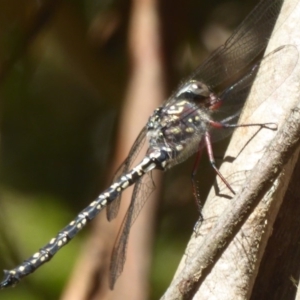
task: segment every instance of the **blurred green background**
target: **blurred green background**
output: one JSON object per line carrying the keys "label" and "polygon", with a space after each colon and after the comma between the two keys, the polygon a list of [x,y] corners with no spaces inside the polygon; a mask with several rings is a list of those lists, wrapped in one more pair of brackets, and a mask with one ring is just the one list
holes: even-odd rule
{"label": "blurred green background", "polygon": [[[0,167],[1,189],[0,224],[0,269],[10,269],[35,252],[63,227],[103,189],[108,181],[109,163],[113,154],[113,145],[117,121],[121,110],[130,70],[127,47],[131,2],[124,0],[66,0],[62,1],[14,0],[1,0],[0,5],[0,46],[1,152]],[[197,66],[207,55],[225,40],[258,1],[191,0],[187,1],[158,0],[161,26],[161,33],[168,92],[172,91],[181,79]],[[190,177],[193,161],[189,160],[168,173],[157,220],[157,238],[155,244],[151,283],[152,299],[157,299],[167,287],[178,264],[197,218],[197,213],[191,192]],[[18,300],[35,299],[58,299],[71,272],[89,229],[88,227],[66,247],[49,263],[27,278],[15,288],[0,291],[0,299]],[[201,196],[204,200],[214,180],[214,173],[204,158],[199,173]],[[226,142],[216,144],[215,155],[223,154]],[[163,261],[164,269],[160,269]]]}

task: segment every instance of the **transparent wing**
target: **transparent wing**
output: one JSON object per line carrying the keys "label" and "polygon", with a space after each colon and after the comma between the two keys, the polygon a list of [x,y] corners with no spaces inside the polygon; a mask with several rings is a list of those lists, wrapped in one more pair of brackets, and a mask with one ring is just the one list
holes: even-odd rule
{"label": "transparent wing", "polygon": [[[226,42],[226,43],[214,51],[189,77],[184,80],[177,90],[170,97],[167,102],[176,102],[175,96],[178,92],[185,84],[188,80],[197,80],[204,83],[215,92],[220,91],[226,87],[231,85],[244,75],[263,54],[265,50],[282,6],[283,0],[265,0],[260,2],[240,25]],[[286,13],[287,17],[293,10],[296,3],[289,7]],[[285,20],[281,20],[281,24],[277,24],[277,30],[283,24]]]}
{"label": "transparent wing", "polygon": [[[123,174],[126,174],[143,146],[145,142],[145,139],[147,131],[146,125],[141,131],[138,136],[130,150],[130,151],[127,157],[117,170],[115,175],[113,179],[113,182],[117,181]],[[117,198],[108,205],[106,210],[108,222],[115,218],[119,210],[121,198],[121,193]]]}
{"label": "transparent wing", "polygon": [[196,79],[202,81],[211,88],[213,88],[226,82],[232,77],[240,72],[248,65],[253,64],[260,54],[261,56],[267,45],[276,21],[282,6],[283,0],[266,0],[260,2],[249,15],[240,25],[237,29],[224,45],[219,48],[208,57],[188,79]]}
{"label": "transparent wing", "polygon": [[[239,118],[244,105],[258,71],[259,69],[259,79],[256,83],[255,88],[260,96],[252,102],[252,106],[258,107],[276,91],[290,75],[294,69],[298,61],[299,54],[297,48],[292,45],[286,45],[277,48],[262,59],[260,63],[256,64],[247,75],[246,75],[236,83],[223,91],[219,97],[221,98],[222,104],[219,109],[214,111],[211,116],[214,121],[232,124],[237,124]],[[211,138],[214,142],[228,136],[235,128],[217,129],[212,128],[211,133]]]}
{"label": "transparent wing", "polygon": [[126,258],[126,253],[130,229],[150,195],[154,191],[155,187],[154,183],[150,174],[148,173],[141,177],[135,185],[130,205],[128,210],[124,219],[116,240],[112,255],[110,267],[110,288],[113,289],[115,282],[122,272]]}
{"label": "transparent wing", "polygon": [[[218,96],[221,100],[221,104],[219,108],[210,111],[209,113],[213,121],[231,124],[237,124],[239,118],[242,111],[248,95],[252,87],[253,82],[259,69],[259,79],[257,84],[254,86],[260,96],[251,104],[257,108],[274,93],[290,75],[293,71],[298,61],[299,53],[296,46],[292,45],[285,45],[275,49],[267,55],[259,62],[255,64],[245,75],[232,85],[223,90]],[[211,128],[210,131],[211,137],[211,141],[215,142],[224,138],[231,134],[234,128]],[[181,122],[188,123],[188,119],[193,112],[194,111],[188,111],[184,114],[180,114]],[[194,133],[194,138],[198,141],[198,136],[203,134],[201,127],[199,132]],[[191,155],[199,149],[197,148],[187,152],[187,156]],[[166,126],[172,127],[172,123],[170,123]]]}

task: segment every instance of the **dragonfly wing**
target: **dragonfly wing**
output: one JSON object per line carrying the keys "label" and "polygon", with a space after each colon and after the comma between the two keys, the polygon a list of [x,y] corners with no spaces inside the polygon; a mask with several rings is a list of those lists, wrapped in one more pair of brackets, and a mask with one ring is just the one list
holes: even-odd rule
{"label": "dragonfly wing", "polygon": [[283,1],[284,0],[266,0],[261,2],[240,25],[226,43],[211,54],[191,76],[189,79],[196,79],[202,81],[211,88],[216,87],[225,83],[231,78],[243,71],[247,65],[251,64],[261,56],[267,45],[277,18],[279,14]]}
{"label": "dragonfly wing", "polygon": [[[298,61],[299,54],[297,48],[292,45],[286,45],[277,48],[262,59],[259,63],[254,66],[250,72],[233,85],[221,93],[220,97],[222,101],[221,107],[212,113],[212,119],[219,122],[231,124],[237,124],[239,118],[246,100],[258,71],[259,69],[259,79],[257,83],[253,88],[257,91],[256,95],[260,95],[251,105],[252,109],[257,108],[276,91],[290,75],[294,69]],[[229,135],[235,128],[222,128],[222,130],[216,128],[212,128],[211,133],[211,137],[213,142],[217,141]],[[285,59],[286,56],[289,59]]]}
{"label": "dragonfly wing", "polygon": [[[127,157],[118,169],[114,176],[113,181],[114,182],[118,181],[118,179],[128,172],[132,164],[133,163],[144,144],[147,131],[146,125],[141,131],[134,143]],[[117,198],[108,205],[106,210],[108,222],[115,218],[119,210],[121,198],[121,193]]]}
{"label": "dragonfly wing", "polygon": [[[226,87],[231,85],[239,78],[243,76],[255,62],[262,57],[267,45],[284,0],[265,0],[260,2],[234,32],[224,45],[215,50],[193,73],[183,81],[176,91],[171,95],[167,102],[171,105],[177,101],[176,96],[186,83],[191,80],[195,80],[200,81],[207,85],[210,89],[216,92],[220,91]],[[291,5],[286,11],[287,18],[294,9],[295,5]],[[277,19],[277,30],[286,20],[281,20],[279,24]]]}
{"label": "dragonfly wing", "polygon": [[155,187],[151,175],[147,174],[140,178],[135,185],[130,205],[118,234],[112,254],[111,262],[110,267],[110,288],[113,289],[115,283],[118,278],[122,272],[126,258],[126,253],[130,229],[150,195],[154,191]]}

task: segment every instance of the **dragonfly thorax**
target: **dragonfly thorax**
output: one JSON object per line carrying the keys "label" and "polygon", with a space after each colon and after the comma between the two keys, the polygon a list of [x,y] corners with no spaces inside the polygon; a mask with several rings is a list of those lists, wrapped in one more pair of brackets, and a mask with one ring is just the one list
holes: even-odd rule
{"label": "dragonfly thorax", "polygon": [[169,160],[167,167],[173,166],[192,154],[197,150],[204,133],[209,128],[210,116],[211,112],[207,103],[209,103],[211,94],[206,85],[196,81],[191,81],[182,87],[177,94],[162,106],[154,111],[147,124],[147,136],[150,144],[150,148],[158,148],[166,151],[169,155]]}

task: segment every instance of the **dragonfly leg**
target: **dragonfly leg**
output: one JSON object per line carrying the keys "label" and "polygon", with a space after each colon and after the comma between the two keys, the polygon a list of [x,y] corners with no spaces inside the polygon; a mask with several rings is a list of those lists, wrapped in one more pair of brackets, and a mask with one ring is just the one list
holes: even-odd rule
{"label": "dragonfly leg", "polygon": [[217,128],[231,128],[246,127],[257,126],[262,128],[266,128],[272,130],[277,130],[278,127],[276,123],[259,123],[241,124],[230,124],[218,122],[211,121],[210,124],[212,127]]}
{"label": "dragonfly leg", "polygon": [[205,141],[206,147],[208,154],[210,162],[210,163],[217,174],[221,179],[230,191],[235,195],[235,193],[234,191],[223,175],[220,172],[217,168],[215,162],[213,154],[213,152],[210,137],[210,136],[209,132],[206,132],[205,135]]}

